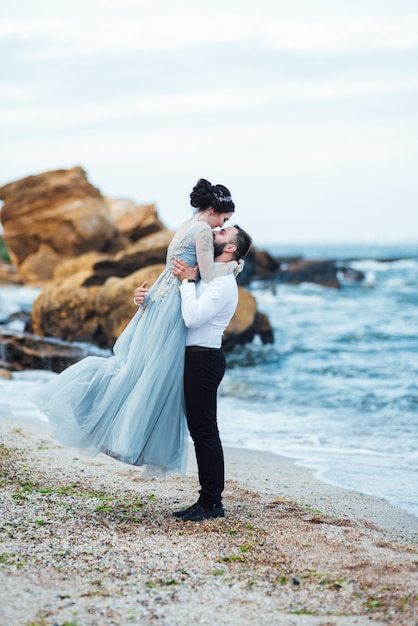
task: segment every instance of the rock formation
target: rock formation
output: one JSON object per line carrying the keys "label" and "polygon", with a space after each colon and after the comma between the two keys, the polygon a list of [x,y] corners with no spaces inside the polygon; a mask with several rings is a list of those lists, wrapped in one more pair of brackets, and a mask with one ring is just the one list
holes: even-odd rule
{"label": "rock formation", "polygon": [[53,270],[60,260],[74,257],[91,250],[102,251],[118,251],[127,245],[127,238],[119,231],[104,199],[98,190],[88,182],[84,171],[79,166],[68,170],[59,170],[28,177],[18,181],[7,184],[0,188],[0,197],[4,202],[1,212],[1,220],[4,231],[4,239],[13,262],[18,268],[22,282],[29,283],[43,282],[51,278]]}
{"label": "rock formation", "polygon": [[287,265],[277,273],[277,278],[278,282],[284,282],[294,284],[298,284],[305,282],[317,283],[323,286],[336,288],[340,287],[337,275],[337,270],[335,261],[322,260],[301,260]]}
{"label": "rock formation", "polygon": [[[137,308],[133,301],[133,290],[145,281],[151,286],[164,268],[164,265],[153,265],[141,269],[123,278],[111,277],[101,286],[86,286],[90,281],[90,271],[86,270],[70,276],[61,282],[54,282],[45,287],[34,303],[32,309],[32,330],[35,335],[59,337],[68,342],[74,341],[81,342],[92,341],[100,347],[111,347],[134,314]],[[235,314],[225,333],[225,347],[229,348],[238,343],[251,342],[255,335],[259,335],[265,343],[273,342],[273,333],[267,318],[258,312],[255,299],[247,290],[239,288],[239,303]]]}
{"label": "rock formation", "polygon": [[[75,167],[71,169],[48,172],[7,184],[0,188],[0,198],[4,200],[1,216],[7,248],[21,284],[42,286],[43,290],[33,305],[28,329],[32,334],[26,333],[7,340],[8,352],[16,363],[20,352],[22,363],[29,363],[31,353],[33,362],[38,368],[45,352],[50,355],[55,340],[49,345],[48,338],[54,337],[69,344],[76,342],[88,342],[103,348],[110,348],[136,311],[133,301],[133,289],[147,280],[150,287],[164,267],[166,251],[173,234],[160,222],[154,205],[137,206],[131,200],[114,200],[102,196],[99,190],[89,183],[83,168]],[[273,342],[273,333],[267,318],[257,311],[255,299],[241,287],[238,309],[225,335],[225,347],[231,347],[237,343],[250,342],[256,334],[265,342]],[[56,370],[73,358],[68,353],[64,358],[57,355]],[[2,276],[14,275],[16,283],[16,273],[3,268]],[[48,355],[46,361],[48,368],[52,361]],[[34,349],[37,341],[39,345],[39,353]],[[268,258],[265,265],[272,265]]]}
{"label": "rock formation", "polygon": [[19,333],[0,329],[0,341],[1,345],[0,356],[0,378],[12,378],[11,371],[21,371],[29,369],[45,370],[59,372],[83,358],[91,354],[100,354],[106,356],[106,352],[98,350],[95,346],[90,344],[72,343],[49,337],[41,338],[25,332]]}
{"label": "rock formation", "polygon": [[131,241],[137,241],[137,240],[164,229],[165,228],[159,219],[154,204],[137,206],[132,200],[114,199],[106,198],[105,200],[110,212],[114,219],[119,231]]}

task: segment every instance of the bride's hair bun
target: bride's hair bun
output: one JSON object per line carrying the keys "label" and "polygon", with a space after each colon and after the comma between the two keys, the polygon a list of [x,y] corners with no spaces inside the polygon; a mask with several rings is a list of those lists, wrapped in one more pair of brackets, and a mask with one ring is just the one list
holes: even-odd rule
{"label": "bride's hair bun", "polygon": [[190,200],[191,206],[201,211],[211,207],[219,213],[223,213],[234,212],[235,208],[235,204],[232,200],[230,192],[225,186],[219,184],[213,185],[205,179],[199,179],[197,183],[194,187],[190,195]]}

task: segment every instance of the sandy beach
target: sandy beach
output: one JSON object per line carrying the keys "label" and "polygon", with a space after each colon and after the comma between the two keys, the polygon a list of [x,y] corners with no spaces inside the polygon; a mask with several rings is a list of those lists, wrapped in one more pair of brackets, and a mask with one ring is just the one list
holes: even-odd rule
{"label": "sandy beach", "polygon": [[61,446],[50,434],[49,425],[40,421],[1,421],[1,474],[0,623],[5,626],[67,626],[149,624],[176,626],[194,624],[240,625],[269,623],[284,626],[325,626],[380,623],[410,626],[418,625],[418,518],[379,499],[319,482],[309,470],[273,454],[234,449],[225,449],[227,480],[224,496],[226,518],[194,523],[177,521],[170,512],[196,501],[198,486],[194,455],[190,448],[188,473],[185,477],[142,478],[142,469],[128,466],[101,455],[93,458]]}

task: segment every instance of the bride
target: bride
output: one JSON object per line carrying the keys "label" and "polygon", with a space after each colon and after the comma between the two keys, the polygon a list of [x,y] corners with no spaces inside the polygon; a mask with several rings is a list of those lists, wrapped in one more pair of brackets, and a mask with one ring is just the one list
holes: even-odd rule
{"label": "bride", "polygon": [[85,450],[91,454],[102,452],[121,461],[134,465],[147,465],[147,473],[161,473],[184,472],[187,460],[187,426],[184,412],[183,381],[186,330],[181,314],[181,301],[178,287],[180,281],[171,273],[171,261],[178,257],[193,267],[198,264],[201,278],[206,281],[232,271],[238,272],[243,268],[235,261],[215,266],[213,259],[213,228],[221,227],[232,217],[235,207],[228,189],[222,185],[214,185],[201,178],[190,193],[190,203],[195,210],[194,215],[177,230],[167,250],[166,268],[151,288],[145,300],[115,343],[111,357],[90,356],[69,367],[52,380],[38,389],[32,398],[51,423],[54,435],[63,444]]}

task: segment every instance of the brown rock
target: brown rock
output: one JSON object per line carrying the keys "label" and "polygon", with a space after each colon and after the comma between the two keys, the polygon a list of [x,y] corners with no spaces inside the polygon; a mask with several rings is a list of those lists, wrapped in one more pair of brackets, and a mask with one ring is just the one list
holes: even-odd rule
{"label": "brown rock", "polygon": [[248,291],[239,286],[239,300],[237,309],[229,325],[225,331],[223,339],[223,348],[227,351],[237,344],[251,343],[255,336],[259,335],[263,343],[271,343],[274,341],[272,328],[268,320],[267,316],[257,311],[257,304],[255,299]]}
{"label": "brown rock", "polygon": [[113,257],[99,252],[92,251],[74,258],[68,259],[60,262],[56,267],[53,274],[53,282],[60,282],[80,272],[83,272],[85,277],[85,282],[82,286],[97,285],[101,285],[110,276],[107,273],[100,281],[96,276],[96,264],[105,261],[112,261]]}
{"label": "brown rock", "polygon": [[0,329],[0,337],[2,348],[0,363],[0,377],[12,379],[11,371],[21,371],[29,369],[40,369],[59,372],[70,365],[91,354],[97,354],[98,350],[94,345],[71,343],[56,339],[39,337],[26,333],[17,333]]}
{"label": "brown rock", "polygon": [[31,285],[39,285],[40,286],[49,281],[56,265],[62,260],[62,256],[58,253],[46,243],[42,243],[36,252],[29,254],[22,262],[18,270],[20,279],[24,284]]}
{"label": "brown rock", "polygon": [[[141,268],[157,264],[165,263],[167,254],[167,249],[173,235],[171,231],[165,229],[145,237],[116,254],[111,264],[120,271],[119,276],[125,276]],[[105,262],[96,265],[97,270],[105,266]]]}
{"label": "brown rock", "polygon": [[[91,277],[90,270],[81,271],[59,283],[53,283],[44,288],[32,306],[32,330],[37,336],[55,336],[67,341],[90,342],[102,347],[111,347],[137,310],[133,302],[133,290],[146,280],[150,288],[166,265],[160,264],[143,268],[123,278],[111,277],[101,286],[85,286]],[[228,349],[238,343],[251,342],[255,334],[259,334],[264,342],[271,341],[272,330],[266,317],[257,313],[255,298],[243,288],[239,288],[239,301],[236,313],[225,332],[224,347]]]}
{"label": "brown rock", "polygon": [[286,270],[282,270],[277,273],[278,279],[284,282],[295,284],[299,284],[303,282],[309,282],[319,284],[328,287],[337,288],[341,285],[338,280],[335,261],[309,260],[301,260],[297,262],[289,264]]}
{"label": "brown rock", "polygon": [[256,313],[256,300],[250,293],[239,286],[239,300],[237,309],[234,316],[224,333],[230,337],[238,336],[253,325]]}
{"label": "brown rock", "polygon": [[[12,261],[17,266],[18,272],[9,270],[14,267],[8,263],[0,273],[0,281],[23,283],[46,286],[33,305],[30,328],[39,337],[58,337],[69,342],[88,342],[103,347],[111,347],[136,311],[133,301],[133,289],[147,280],[150,287],[164,267],[168,247],[173,234],[159,221],[154,204],[137,206],[131,200],[112,200],[101,195],[98,189],[88,182],[84,171],[79,166],[68,170],[57,170],[26,178],[0,187],[0,198],[4,200],[1,216],[4,229],[4,239]],[[263,341],[269,341],[272,333],[268,320],[256,311],[255,298],[240,288],[240,299],[237,311],[225,334],[225,347],[251,340],[259,333]],[[267,254],[253,251],[252,261],[245,265],[254,272],[249,277],[270,275],[274,268],[274,262]]]}
{"label": "brown rock", "polygon": [[[146,280],[150,288],[163,270],[166,265],[156,265],[144,268],[123,279],[113,278],[109,279],[97,294],[97,304],[99,309],[102,329],[108,340],[108,345],[112,345],[126,326],[137,309],[133,301],[133,291]],[[256,333],[260,335],[263,343],[271,342],[273,332],[266,316],[257,312],[255,298],[245,289],[239,288],[239,303],[235,314],[224,334],[224,347],[227,349],[238,343],[251,342]]]}
{"label": "brown rock", "polygon": [[267,315],[258,311],[257,311],[254,322],[254,335],[259,335],[263,344],[274,343],[274,332]]}
{"label": "brown rock", "polygon": [[91,270],[87,269],[58,282],[51,283],[45,287],[33,304],[31,316],[31,327],[35,335],[58,337],[66,341],[89,342],[102,347],[111,347],[138,308],[133,302],[133,290],[145,281],[151,286],[165,266],[159,265],[142,269],[124,278],[110,278],[101,286],[85,286],[91,279]]}
{"label": "brown rock", "polygon": [[247,284],[250,280],[270,279],[276,273],[279,268],[279,264],[267,251],[259,250],[254,246],[251,247],[245,259],[243,278]]}
{"label": "brown rock", "polygon": [[166,228],[159,219],[154,204],[141,205],[139,206],[130,200],[106,198],[106,202],[120,232],[132,241],[136,241],[151,234],[160,231]]}
{"label": "brown rock", "polygon": [[103,334],[98,314],[96,298],[99,287],[83,287],[85,280],[90,275],[88,269],[86,273],[82,271],[66,279],[59,283],[47,285],[32,305],[31,321],[33,333],[40,336],[49,336],[58,337],[67,341],[90,342],[100,346],[107,347],[107,340]]}
{"label": "brown rock", "polygon": [[[116,225],[99,190],[88,182],[84,170],[78,166],[68,170],[58,170],[27,177],[21,180],[7,184],[0,188],[0,199],[5,200],[1,212],[1,219],[4,230],[4,239],[14,264],[20,266],[26,258],[37,253],[40,248],[46,244],[52,252],[63,258],[73,257],[90,250],[107,251],[115,251],[123,247],[127,240],[123,238]],[[49,267],[51,277],[54,266],[48,266],[41,271],[44,277]]]}
{"label": "brown rock", "polygon": [[[111,342],[114,342],[126,326],[137,308],[133,303],[133,291],[146,280],[150,288],[165,267],[163,264],[141,269],[124,279],[113,278],[108,280],[98,293],[97,301],[102,317],[102,327]],[[251,341],[257,333],[261,336],[263,343],[271,343],[273,335],[273,331],[266,315],[258,312],[255,298],[245,289],[239,287],[239,300],[236,312],[225,332],[224,339],[224,346]]]}
{"label": "brown rock", "polygon": [[135,211],[137,207],[136,203],[132,200],[127,198],[112,198],[104,195],[104,199],[109,211],[113,218],[116,224],[124,215],[132,214]]}
{"label": "brown rock", "polygon": [[84,271],[85,281],[83,286],[103,285],[110,278],[115,277],[124,278],[142,268],[147,268],[154,265],[165,264],[167,248],[172,236],[171,232],[165,229],[157,233],[150,235],[131,245],[113,256],[95,252],[87,253],[76,258],[63,261],[56,267],[53,277],[54,282],[60,281],[80,271]]}
{"label": "brown rock", "polygon": [[161,264],[143,268],[124,278],[112,278],[108,279],[98,292],[96,300],[102,329],[109,346],[113,345],[130,320],[136,312],[138,308],[133,301],[134,292],[135,288],[141,286],[146,280],[148,288],[152,285],[166,266]]}

